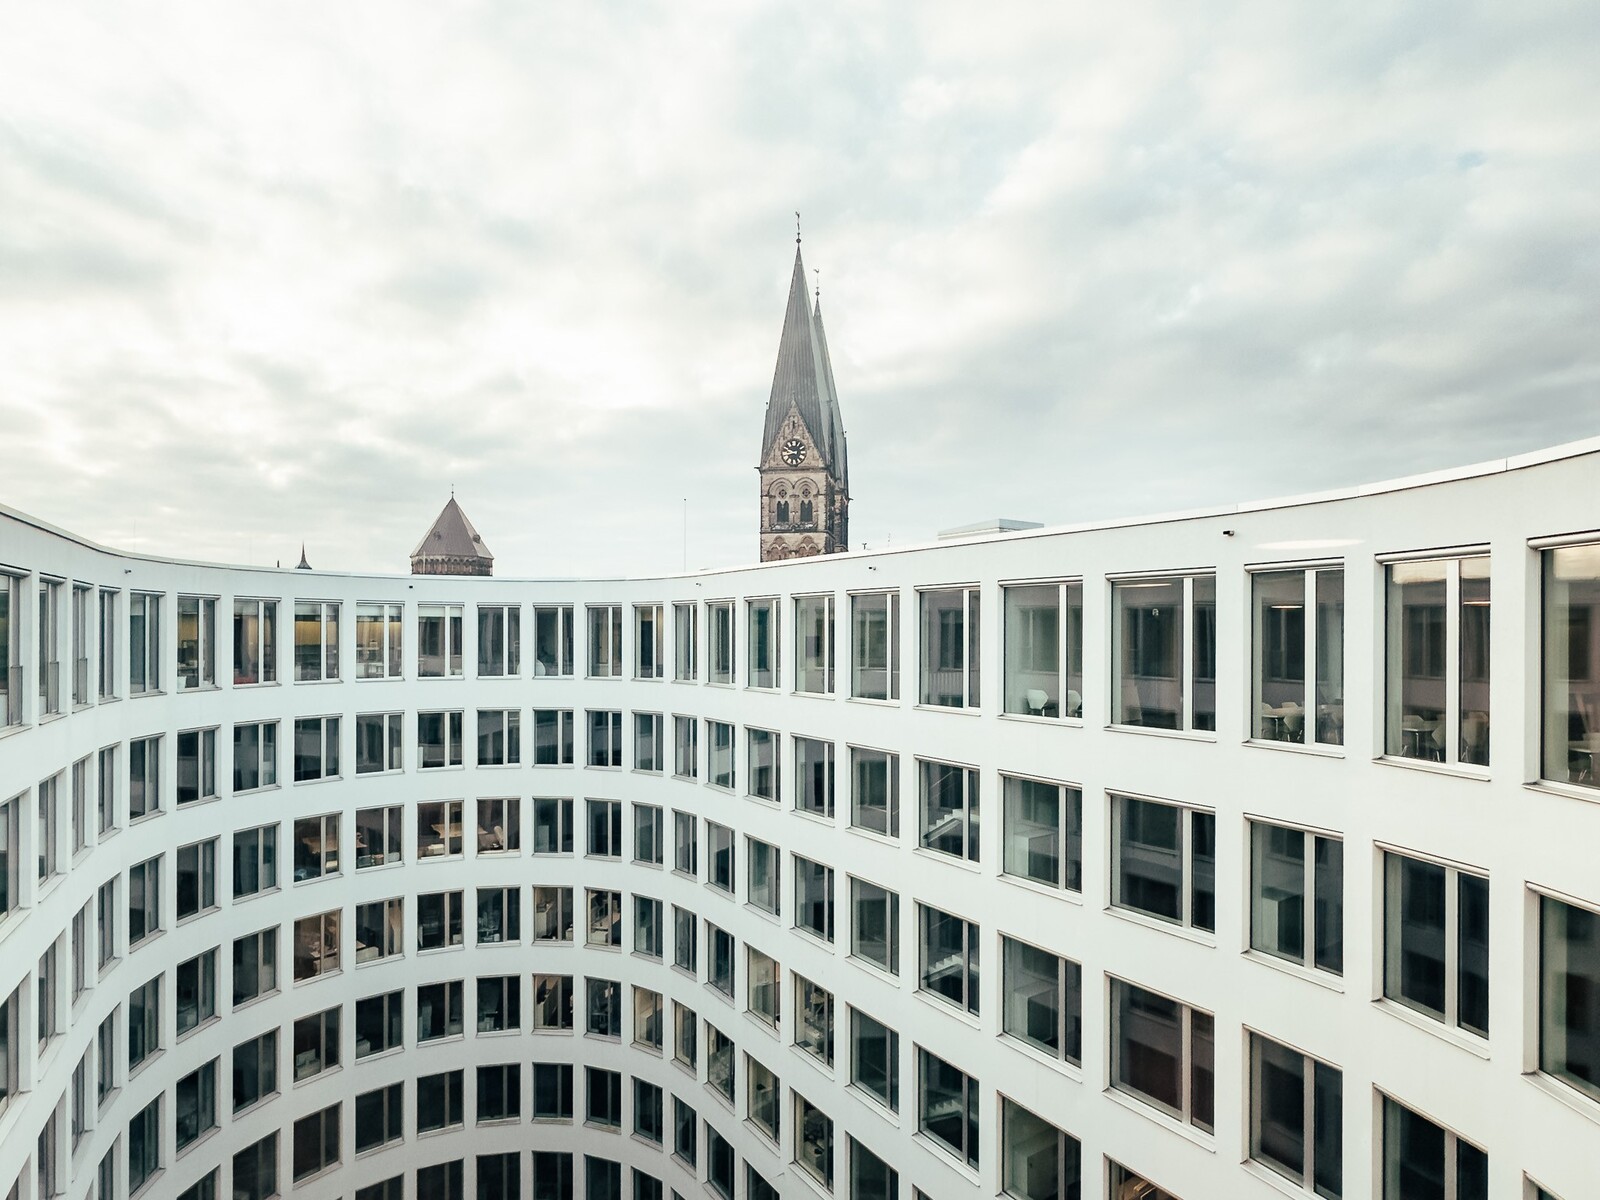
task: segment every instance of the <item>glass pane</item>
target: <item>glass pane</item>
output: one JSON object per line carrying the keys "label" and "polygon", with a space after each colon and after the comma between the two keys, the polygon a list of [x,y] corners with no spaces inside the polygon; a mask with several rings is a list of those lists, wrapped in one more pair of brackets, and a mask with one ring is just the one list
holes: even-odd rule
{"label": "glass pane", "polygon": [[1343,745],[1344,703],[1344,574],[1342,570],[1323,570],[1316,573],[1316,632],[1317,710],[1316,740],[1322,744]]}
{"label": "glass pane", "polygon": [[1543,776],[1555,780],[1600,788],[1600,635],[1600,544],[1547,550],[1544,556],[1543,660],[1544,727],[1543,748]]}
{"label": "glass pane", "polygon": [[1305,1069],[1307,1061],[1302,1055],[1265,1038],[1251,1034],[1253,1082],[1252,1113],[1254,1126],[1252,1156],[1279,1170],[1297,1183],[1304,1179],[1306,1163]]}
{"label": "glass pane", "polygon": [[1215,930],[1215,815],[1208,812],[1193,812],[1191,816],[1191,898],[1189,924],[1195,928],[1211,931]]}
{"label": "glass pane", "polygon": [[1017,586],[1004,588],[1004,712],[1040,716],[1061,716],[1061,613],[1059,584],[1036,586]]}
{"label": "glass pane", "polygon": [[1459,876],[1458,913],[1458,1024],[1486,1037],[1489,1029],[1489,1004],[1487,972],[1489,963],[1489,884],[1487,879],[1463,874]]}
{"label": "glass pane", "polygon": [[1183,642],[1183,580],[1114,583],[1114,622],[1117,645],[1113,711],[1116,724],[1174,729],[1181,727],[1184,679],[1180,661]]}
{"label": "glass pane", "polygon": [[1459,705],[1460,733],[1459,760],[1464,763],[1487,767],[1490,760],[1490,594],[1489,561],[1488,557],[1472,557],[1460,561],[1460,688]]}
{"label": "glass pane", "polygon": [[1383,1200],[1446,1200],[1445,1181],[1445,1130],[1385,1096],[1383,1103],[1384,1115],[1383,1150],[1384,1161]]}
{"label": "glass pane", "polygon": [[1313,1185],[1317,1195],[1336,1199],[1342,1195],[1342,1073],[1337,1069],[1317,1062],[1314,1066],[1313,1119],[1314,1172]]}
{"label": "glass pane", "polygon": [[1061,885],[1061,789],[1058,785],[1032,780],[1004,777],[1004,869],[1006,873],[1054,886]]}
{"label": "glass pane", "polygon": [[1193,608],[1193,648],[1192,659],[1193,681],[1193,730],[1214,731],[1216,727],[1216,611],[1215,577],[1207,575],[1195,577],[1192,582]]}
{"label": "glass pane", "polygon": [[1252,577],[1254,638],[1253,736],[1258,739],[1299,743],[1305,740],[1306,707],[1305,646],[1305,573],[1301,571],[1258,573]]}
{"label": "glass pane", "polygon": [[1540,1068],[1577,1088],[1594,1099],[1600,1100],[1600,997],[1600,915],[1547,897],[1541,899],[1540,1038]]}
{"label": "glass pane", "polygon": [[1447,560],[1393,564],[1389,568],[1387,627],[1388,678],[1387,754],[1442,761],[1444,757],[1447,660],[1446,641],[1446,578],[1451,565]]}
{"label": "glass pane", "polygon": [[1176,1115],[1181,1115],[1183,1102],[1182,1006],[1176,1002],[1119,980],[1113,980],[1116,1031],[1114,1081],[1119,1087],[1139,1095]]}
{"label": "glass pane", "polygon": [[1385,995],[1445,1020],[1446,943],[1445,936],[1446,904],[1446,872],[1443,867],[1395,855],[1386,856],[1386,946]]}
{"label": "glass pane", "polygon": [[1305,962],[1305,834],[1300,831],[1256,822],[1252,827],[1252,892],[1251,945],[1255,949],[1297,962]]}
{"label": "glass pane", "polygon": [[1180,819],[1183,811],[1177,807],[1126,797],[1116,797],[1120,838],[1116,850],[1117,903],[1171,921],[1180,921],[1182,914],[1182,871]]}
{"label": "glass pane", "polygon": [[1316,837],[1314,873],[1315,907],[1315,967],[1342,975],[1343,927],[1342,902],[1342,884],[1343,850],[1341,840]]}

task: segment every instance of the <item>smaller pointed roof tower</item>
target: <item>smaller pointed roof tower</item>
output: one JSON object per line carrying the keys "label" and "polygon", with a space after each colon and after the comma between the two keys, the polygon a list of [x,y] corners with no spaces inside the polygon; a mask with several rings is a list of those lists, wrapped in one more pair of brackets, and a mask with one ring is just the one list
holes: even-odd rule
{"label": "smaller pointed roof tower", "polygon": [[457,502],[452,492],[451,498],[411,555],[411,573],[421,575],[453,575],[492,576],[493,558],[480,536]]}
{"label": "smaller pointed roof tower", "polygon": [[305,543],[303,541],[300,560],[295,569],[300,570],[312,570],[311,566],[308,561],[306,551]]}

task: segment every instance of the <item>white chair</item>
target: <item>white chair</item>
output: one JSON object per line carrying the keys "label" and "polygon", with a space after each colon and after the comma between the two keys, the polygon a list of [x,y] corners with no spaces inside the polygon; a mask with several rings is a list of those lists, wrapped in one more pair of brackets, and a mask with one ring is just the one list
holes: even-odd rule
{"label": "white chair", "polygon": [[1067,694],[1068,702],[1067,715],[1071,717],[1082,717],[1082,697],[1078,691],[1069,689]]}
{"label": "white chair", "polygon": [[1041,689],[1029,689],[1024,694],[1024,700],[1030,715],[1043,715],[1044,709],[1049,702],[1048,693]]}

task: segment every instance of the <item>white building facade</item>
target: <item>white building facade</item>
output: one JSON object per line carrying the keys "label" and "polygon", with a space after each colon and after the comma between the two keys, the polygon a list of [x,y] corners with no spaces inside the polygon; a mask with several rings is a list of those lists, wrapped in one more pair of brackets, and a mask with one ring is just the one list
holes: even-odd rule
{"label": "white building facade", "polygon": [[1600,1177],[1600,442],[1418,480],[1167,519],[1023,533],[662,578],[552,581],[240,569],[116,554],[7,510],[0,526],[0,1195],[400,1200],[458,1197],[1021,1198],[1596,1197]]}

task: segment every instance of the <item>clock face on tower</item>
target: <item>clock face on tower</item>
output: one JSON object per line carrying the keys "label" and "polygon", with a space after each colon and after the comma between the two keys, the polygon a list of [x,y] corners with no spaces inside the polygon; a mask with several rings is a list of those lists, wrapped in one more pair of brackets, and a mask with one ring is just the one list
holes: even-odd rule
{"label": "clock face on tower", "polygon": [[799,466],[805,459],[807,453],[805,444],[797,438],[790,438],[783,445],[781,453],[782,460],[791,467]]}

